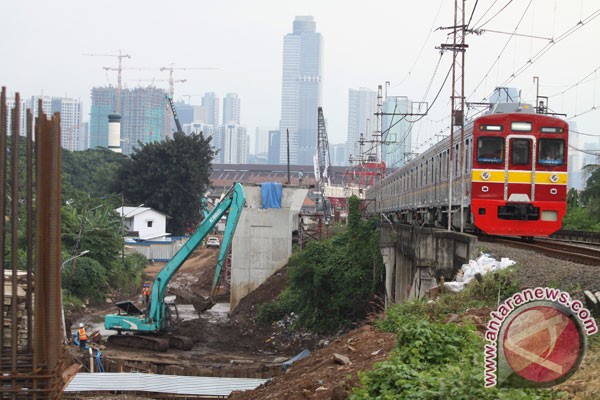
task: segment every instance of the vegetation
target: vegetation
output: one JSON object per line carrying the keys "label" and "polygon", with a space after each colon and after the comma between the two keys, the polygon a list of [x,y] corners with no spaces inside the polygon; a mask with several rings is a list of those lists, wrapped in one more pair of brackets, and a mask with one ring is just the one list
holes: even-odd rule
{"label": "vegetation", "polygon": [[567,213],[563,220],[563,229],[581,230],[588,231],[595,231],[600,232],[600,168],[595,167],[587,181],[586,188],[580,194],[574,189],[570,189],[567,196]]}
{"label": "vegetation", "polygon": [[512,283],[510,271],[499,275],[484,276],[483,284],[471,284],[463,291],[457,294],[442,295],[436,305],[420,301],[408,302],[388,308],[386,319],[377,324],[382,330],[396,333],[397,337],[396,347],[388,359],[378,364],[370,371],[360,374],[360,387],[355,389],[351,399],[450,399],[551,399],[558,395],[550,390],[516,389],[486,389],[483,382],[484,360],[484,346],[483,339],[475,333],[474,326],[443,322],[450,311],[457,312],[464,308],[463,302],[467,301],[472,306],[479,306],[496,304],[498,291],[506,298],[518,291],[518,286]]}
{"label": "vegetation", "polygon": [[294,254],[288,262],[289,285],[275,302],[263,306],[259,313],[259,321],[266,323],[280,319],[293,312],[298,317],[292,329],[302,328],[321,333],[334,332],[340,329],[348,328],[353,322],[364,318],[369,309],[369,301],[373,299],[373,294],[382,288],[383,265],[378,245],[378,238],[375,221],[362,221],[359,208],[359,199],[353,196],[349,201],[350,210],[348,227],[346,231],[322,242],[310,242],[304,251]]}
{"label": "vegetation", "polygon": [[168,227],[169,231],[176,235],[184,234],[195,228],[201,218],[200,210],[201,198],[205,194],[210,183],[211,163],[215,153],[210,145],[211,138],[205,139],[202,133],[187,135],[179,132],[174,134],[172,138],[159,142],[140,144],[140,148],[120,165],[115,183],[112,188],[115,193],[123,193],[126,199],[137,204],[144,203],[147,207],[151,207],[170,216]]}

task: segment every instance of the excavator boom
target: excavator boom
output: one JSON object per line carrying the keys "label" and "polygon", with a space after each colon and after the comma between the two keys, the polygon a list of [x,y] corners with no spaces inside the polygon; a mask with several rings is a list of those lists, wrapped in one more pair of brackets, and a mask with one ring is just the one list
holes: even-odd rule
{"label": "excavator boom", "polygon": [[[165,302],[165,298],[167,291],[167,286],[175,274],[196,248],[200,245],[202,241],[213,229],[223,216],[229,211],[225,232],[226,244],[224,239],[223,246],[228,246],[236,228],[240,215],[245,204],[245,194],[241,184],[236,183],[228,191],[221,200],[202,221],[195,232],[182,247],[161,270],[153,281],[149,306],[145,313],[128,301],[115,304],[126,313],[105,315],[105,328],[109,330],[115,330],[120,333],[125,330],[134,333],[160,333],[166,331],[172,324],[171,317],[173,313]],[[216,271],[215,280],[217,275],[221,271]]]}

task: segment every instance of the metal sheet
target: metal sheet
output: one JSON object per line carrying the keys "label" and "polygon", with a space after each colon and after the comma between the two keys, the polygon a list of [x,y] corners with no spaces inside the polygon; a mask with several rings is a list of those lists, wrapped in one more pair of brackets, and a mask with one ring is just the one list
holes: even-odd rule
{"label": "metal sheet", "polygon": [[203,377],[132,373],[78,373],[66,388],[64,392],[88,392],[109,391],[113,393],[120,392],[150,392],[183,395],[212,396],[220,396],[227,397],[233,391],[251,390],[266,382],[266,379],[239,378]]}

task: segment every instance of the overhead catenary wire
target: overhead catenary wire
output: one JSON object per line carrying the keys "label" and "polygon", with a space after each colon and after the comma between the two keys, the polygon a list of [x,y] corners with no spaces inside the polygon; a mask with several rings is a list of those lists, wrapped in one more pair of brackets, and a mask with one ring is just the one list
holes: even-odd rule
{"label": "overhead catenary wire", "polygon": [[435,25],[443,4],[444,4],[444,0],[440,0],[440,3],[430,29],[415,59],[410,68],[408,73],[401,79],[399,83],[392,86],[392,88],[398,87],[402,84],[411,76],[412,72],[417,64],[428,41],[431,35],[435,30],[433,28]]}
{"label": "overhead catenary wire", "polygon": [[[516,32],[523,20],[527,12],[531,5],[533,0],[530,0],[515,27],[513,30],[513,32],[507,40],[497,57],[494,60],[483,77],[476,86],[470,96],[467,97],[467,99],[471,98],[475,94],[479,88],[488,77],[491,72],[496,65],[499,61],[501,57],[508,47]],[[503,8],[504,9],[510,2]]]}
{"label": "overhead catenary wire", "polygon": [[524,63],[518,70],[514,72],[507,78],[498,86],[505,86],[517,77],[536,62],[544,55],[553,47],[558,43],[565,39],[594,19],[600,16],[600,8],[591,14],[583,20],[578,21],[575,25],[568,29],[557,37],[548,43],[536,54]]}

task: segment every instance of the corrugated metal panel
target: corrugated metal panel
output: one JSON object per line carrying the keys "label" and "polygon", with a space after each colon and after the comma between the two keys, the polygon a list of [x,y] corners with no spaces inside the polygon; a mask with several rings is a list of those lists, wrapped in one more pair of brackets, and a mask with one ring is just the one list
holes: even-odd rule
{"label": "corrugated metal panel", "polygon": [[144,255],[147,259],[157,261],[169,261],[187,241],[190,237],[180,237],[169,242],[160,241],[162,242],[145,241],[138,243],[128,243],[127,246]]}
{"label": "corrugated metal panel", "polygon": [[119,392],[148,392],[184,395],[207,396],[220,396],[227,397],[233,391],[251,390],[266,382],[266,379],[238,378],[203,377],[150,374],[134,373],[78,373],[66,388],[64,392],[96,392],[100,391]]}

